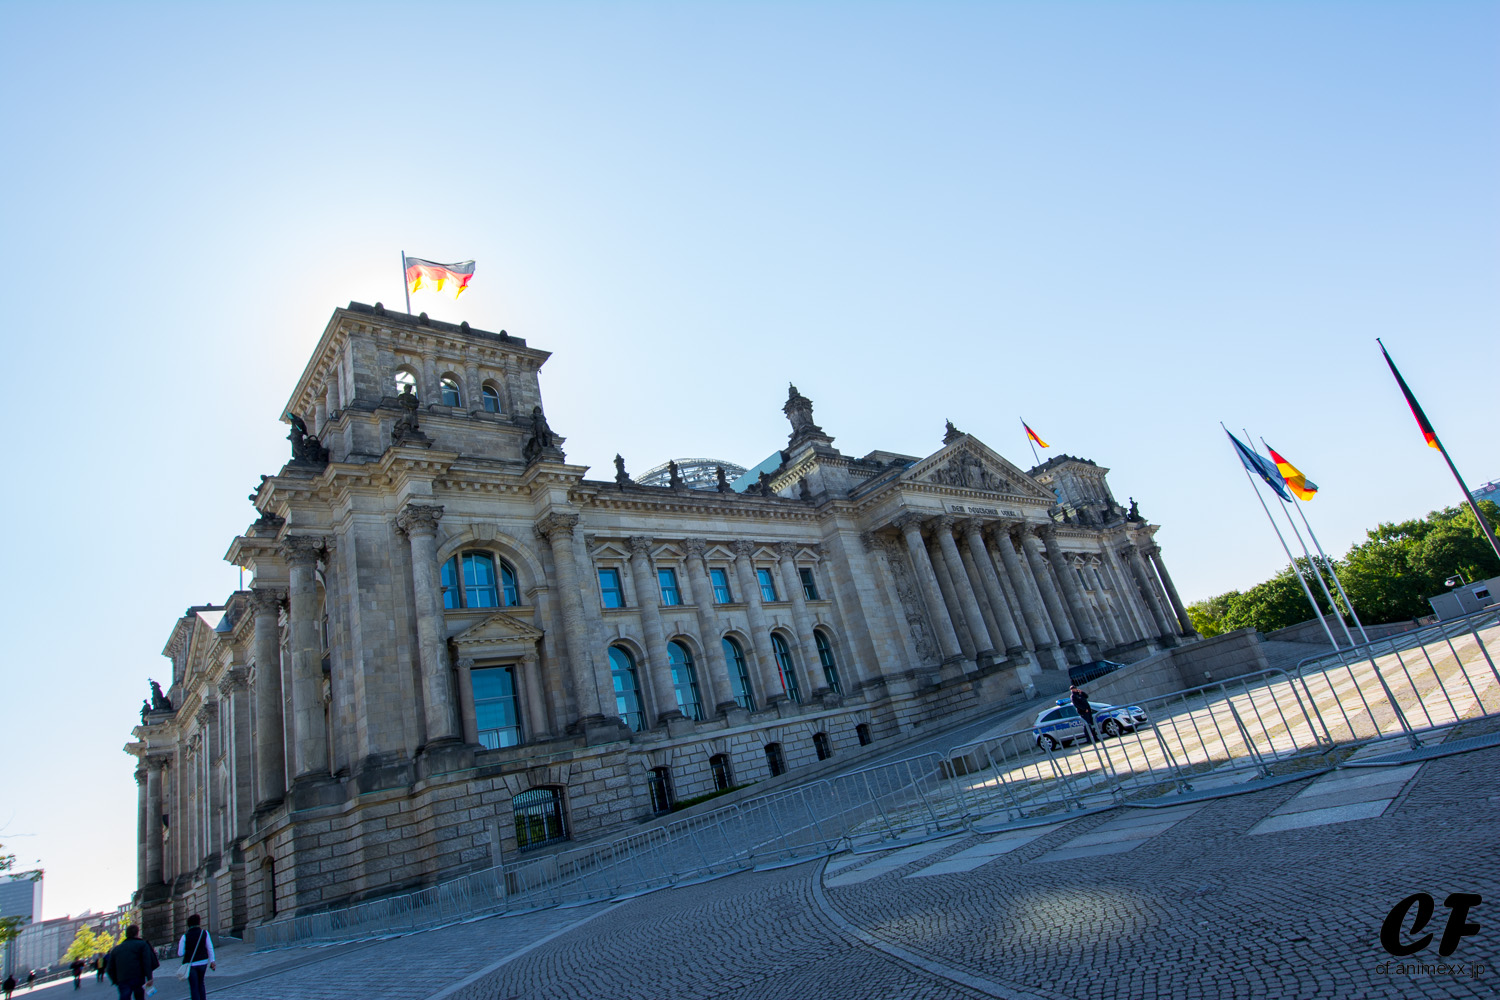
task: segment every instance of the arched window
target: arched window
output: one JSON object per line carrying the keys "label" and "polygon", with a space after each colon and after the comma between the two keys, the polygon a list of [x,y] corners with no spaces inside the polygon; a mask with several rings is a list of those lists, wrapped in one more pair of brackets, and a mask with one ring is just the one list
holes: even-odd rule
{"label": "arched window", "polygon": [[667,646],[673,685],[678,707],[685,717],[701,722],[704,717],[692,654],[683,643],[672,641]]}
{"label": "arched window", "polygon": [[443,405],[454,407],[462,406],[458,382],[454,378],[446,376],[440,379],[441,401]]}
{"label": "arched window", "polygon": [[560,789],[549,787],[529,789],[515,796],[511,800],[518,850],[525,850],[540,847],[568,839],[562,804],[562,794]]}
{"label": "arched window", "polygon": [[396,372],[394,376],[395,391],[398,396],[406,392],[410,392],[417,396],[417,382],[414,374],[410,370],[402,369]]}
{"label": "arched window", "polygon": [[673,802],[673,795],[670,769],[666,767],[659,767],[651,769],[648,780],[648,786],[652,811],[657,815],[670,812]]}
{"label": "arched window", "polygon": [[764,750],[771,777],[782,775],[787,770],[782,746],[778,741],[765,745]]}
{"label": "arched window", "polygon": [[842,694],[842,690],[834,656],[829,640],[823,632],[815,630],[814,635],[816,647],[828,687],[835,693]]}
{"label": "arched window", "polygon": [[727,754],[717,754],[710,757],[709,761],[716,791],[723,791],[733,787],[733,779],[730,759]]}
{"label": "arched window", "polygon": [[755,711],[756,707],[743,650],[734,638],[724,637],[722,641],[722,647],[729,670],[735,700],[740,706],[748,711]]}
{"label": "arched window", "polygon": [[501,412],[499,394],[493,386],[487,385],[483,385],[481,392],[484,412],[497,414]]}
{"label": "arched window", "polygon": [[819,760],[825,760],[832,756],[833,752],[830,739],[826,732],[819,732],[814,734],[813,739],[815,751]]}
{"label": "arched window", "polygon": [[519,592],[514,571],[505,561],[497,559],[489,553],[478,551],[465,551],[444,562],[441,571],[441,583],[445,608],[486,608],[519,606]]}
{"label": "arched window", "polygon": [[619,646],[610,646],[608,652],[614,689],[617,701],[617,713],[632,731],[641,731],[645,724],[644,712],[639,687],[635,660],[628,650]]}
{"label": "arched window", "polygon": [[770,638],[784,689],[788,698],[795,703],[801,704],[801,696],[790,651],[784,639],[777,633],[772,633]]}

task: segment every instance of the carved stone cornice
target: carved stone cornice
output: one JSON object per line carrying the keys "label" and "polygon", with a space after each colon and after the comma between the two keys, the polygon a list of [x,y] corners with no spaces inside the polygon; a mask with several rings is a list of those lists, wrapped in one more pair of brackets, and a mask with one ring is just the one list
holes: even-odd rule
{"label": "carved stone cornice", "polygon": [[426,505],[410,503],[397,515],[396,522],[399,529],[409,536],[420,533],[435,533],[439,522],[443,515],[444,508],[440,505]]}
{"label": "carved stone cornice", "polygon": [[560,533],[565,538],[570,537],[580,520],[578,514],[553,512],[548,514],[536,523],[535,530],[542,537],[552,541],[554,535]]}
{"label": "carved stone cornice", "polygon": [[653,543],[653,539],[646,536],[629,536],[628,543],[632,556],[638,556],[649,557],[651,548]]}
{"label": "carved stone cornice", "polygon": [[706,540],[701,538],[686,538],[682,542],[685,552],[691,557],[700,559],[704,557],[707,545]]}
{"label": "carved stone cornice", "polygon": [[325,548],[325,540],[319,536],[288,535],[284,538],[281,546],[283,558],[291,565],[310,565],[316,562]]}

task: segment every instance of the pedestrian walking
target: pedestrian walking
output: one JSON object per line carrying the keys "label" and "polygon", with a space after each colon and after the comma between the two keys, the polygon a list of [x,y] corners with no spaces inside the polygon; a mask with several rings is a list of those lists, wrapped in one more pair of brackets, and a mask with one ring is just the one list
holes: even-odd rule
{"label": "pedestrian walking", "polygon": [[17,985],[17,983],[13,975],[8,975],[0,986],[4,990],[5,1000],[10,1000],[12,994]]}
{"label": "pedestrian walking", "polygon": [[74,984],[74,989],[78,991],[81,987],[81,976],[85,966],[84,961],[80,958],[75,958],[70,966]]}
{"label": "pedestrian walking", "polygon": [[28,970],[27,979],[27,988],[29,993],[33,988],[36,977],[36,973],[34,969]]}
{"label": "pedestrian walking", "polygon": [[104,983],[106,972],[106,955],[99,955],[95,957],[94,965],[97,983]]}
{"label": "pedestrian walking", "polygon": [[134,925],[126,925],[125,940],[111,950],[108,956],[106,970],[111,980],[117,988],[119,1000],[145,1000],[146,987],[153,984],[153,972],[161,964],[152,946],[139,936],[139,928]]}
{"label": "pedestrian walking", "polygon": [[1086,738],[1089,743],[1093,743],[1096,738],[1094,723],[1094,713],[1087,694],[1075,684],[1070,687],[1071,702],[1086,726]]}
{"label": "pedestrian walking", "polygon": [[205,976],[208,969],[216,969],[215,955],[211,937],[208,932],[202,929],[199,915],[194,914],[188,917],[186,931],[179,941],[177,953],[183,960],[183,964],[189,967],[188,981],[190,990],[190,1000],[206,1000]]}

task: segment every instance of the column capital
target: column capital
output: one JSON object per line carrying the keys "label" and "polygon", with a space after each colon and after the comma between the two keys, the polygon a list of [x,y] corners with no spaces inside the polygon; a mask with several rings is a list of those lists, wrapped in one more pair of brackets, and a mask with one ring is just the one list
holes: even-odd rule
{"label": "column capital", "polygon": [[637,556],[649,557],[654,540],[650,537],[646,536],[629,536],[628,543],[632,557]]}
{"label": "column capital", "polygon": [[326,547],[324,539],[319,536],[289,535],[284,538],[281,546],[283,558],[291,565],[309,566],[316,562]]}
{"label": "column capital", "polygon": [[732,543],[732,549],[737,557],[748,558],[752,556],[756,547],[755,543],[751,541],[743,539],[739,539]]}
{"label": "column capital", "polygon": [[534,651],[529,651],[522,654],[520,658],[523,665],[529,668],[539,663],[539,655]]}
{"label": "column capital", "polygon": [[219,713],[219,707],[216,701],[204,702],[195,714],[195,720],[201,726],[206,726],[216,719]]}
{"label": "column capital", "polygon": [[970,517],[971,518],[955,519],[957,529],[966,536],[971,532],[982,536],[982,532],[987,523],[979,519]]}
{"label": "column capital", "polygon": [[701,558],[704,556],[707,545],[706,540],[701,538],[688,538],[683,540],[683,548],[690,557]]}
{"label": "column capital", "polygon": [[135,778],[139,786],[144,786],[147,781],[147,772],[144,766],[140,766],[134,772]]}
{"label": "column capital", "polygon": [[1037,537],[1048,540],[1054,538],[1056,533],[1056,524],[1053,522],[1047,522],[1034,526],[1032,530]]}
{"label": "column capital", "polygon": [[922,525],[926,519],[924,516],[912,511],[907,511],[897,515],[890,524],[905,535],[910,530],[914,530],[920,533]]}
{"label": "column capital", "polygon": [[779,559],[785,561],[794,561],[798,550],[800,546],[796,542],[784,541],[777,544],[776,549]]}
{"label": "column capital", "polygon": [[580,519],[578,514],[554,511],[546,515],[536,523],[535,529],[538,534],[549,541],[555,541],[554,535],[561,539],[570,538]]}
{"label": "column capital", "polygon": [[936,530],[950,532],[959,519],[949,514],[943,514],[931,519],[929,523]]}
{"label": "column capital", "polygon": [[219,681],[218,688],[221,695],[227,697],[234,693],[248,690],[248,669],[244,667],[236,667],[226,671]]}
{"label": "column capital", "polygon": [[445,509],[440,505],[427,505],[410,503],[397,515],[396,522],[399,529],[409,536],[420,533],[435,533],[439,522]]}
{"label": "column capital", "polygon": [[456,660],[456,667],[462,670],[472,670],[475,665],[475,661],[471,658],[463,657]]}
{"label": "column capital", "polygon": [[148,755],[144,760],[144,766],[150,770],[161,771],[166,770],[170,765],[170,761],[168,757],[157,755]]}
{"label": "column capital", "polygon": [[251,590],[251,601],[256,613],[276,614],[286,597],[286,592],[280,589],[268,587],[256,587]]}
{"label": "column capital", "polygon": [[876,552],[880,547],[880,541],[876,533],[870,529],[859,533],[859,540],[864,551],[870,553]]}

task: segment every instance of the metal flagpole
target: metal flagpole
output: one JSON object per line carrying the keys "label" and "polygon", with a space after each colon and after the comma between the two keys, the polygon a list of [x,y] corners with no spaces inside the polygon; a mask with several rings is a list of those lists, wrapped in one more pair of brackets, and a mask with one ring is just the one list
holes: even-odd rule
{"label": "metal flagpole", "polygon": [[1023,425],[1023,432],[1026,432],[1027,439],[1033,453],[1035,465],[1041,465],[1035,445],[1028,428],[1023,418],[1018,418]]}
{"label": "metal flagpole", "polygon": [[[1338,617],[1342,629],[1351,648],[1356,645],[1340,608],[1333,598],[1322,577],[1320,565],[1314,561],[1305,541],[1296,527],[1290,513],[1286,508],[1288,501],[1278,497],[1289,526],[1304,552],[1306,558],[1334,615]],[[1247,430],[1241,428],[1247,441],[1253,441]]]}
{"label": "metal flagpole", "polygon": [[[1433,440],[1462,491],[1465,499],[1475,516],[1481,530],[1488,540],[1497,557],[1500,557],[1500,544],[1450,457],[1435,430],[1422,412],[1419,422],[1419,426],[1425,423],[1424,432],[1430,430]],[[1376,338],[1387,361],[1407,397],[1416,417],[1421,408],[1397,371],[1380,338]]]}
{"label": "metal flagpole", "polygon": [[1275,522],[1248,469],[1244,468],[1247,480],[1260,503],[1284,550],[1314,613],[1334,649],[1338,650],[1339,646],[1312,594],[1283,536]]}
{"label": "metal flagpole", "polygon": [[409,286],[406,277],[407,266],[406,261],[406,257],[403,250],[401,253],[402,261],[402,275],[403,289],[405,296],[406,306],[406,310],[409,316],[411,314],[410,303]]}

